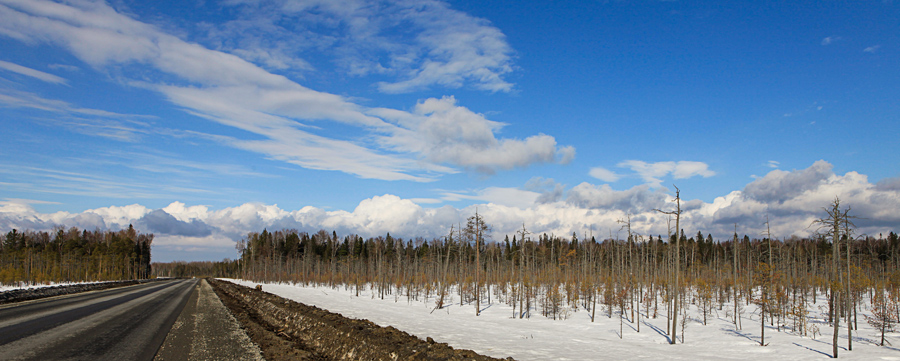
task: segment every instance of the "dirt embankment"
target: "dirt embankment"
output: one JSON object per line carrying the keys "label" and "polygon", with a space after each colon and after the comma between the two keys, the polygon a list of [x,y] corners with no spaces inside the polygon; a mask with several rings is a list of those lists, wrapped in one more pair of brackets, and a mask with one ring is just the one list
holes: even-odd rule
{"label": "dirt embankment", "polygon": [[429,338],[425,341],[392,327],[381,327],[367,320],[352,319],[319,308],[298,303],[258,290],[223,281],[208,279],[218,296],[245,328],[252,340],[259,345],[267,360],[291,359],[316,360],[500,360],[478,354],[469,350],[457,350],[444,343],[438,343]]}
{"label": "dirt embankment", "polygon": [[116,281],[97,283],[68,285],[27,289],[19,289],[2,292],[0,292],[0,304],[10,303],[69,294],[96,290],[100,290],[124,286],[153,281],[153,279],[149,280],[138,280]]}

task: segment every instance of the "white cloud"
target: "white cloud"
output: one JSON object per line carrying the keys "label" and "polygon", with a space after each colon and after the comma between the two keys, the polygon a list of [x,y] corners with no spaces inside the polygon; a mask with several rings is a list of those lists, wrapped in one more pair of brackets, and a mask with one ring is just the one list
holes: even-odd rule
{"label": "white cloud", "polygon": [[835,197],[840,198],[842,206],[851,208],[851,214],[860,217],[855,223],[860,227],[856,234],[876,235],[900,228],[900,191],[871,184],[865,176],[851,171],[843,175],[834,174],[831,170],[832,166],[824,161],[818,161],[808,168],[789,172],[775,170],[747,185],[743,192],[737,191],[733,192],[733,200],[727,205],[716,210],[712,224],[726,225],[736,222],[740,224],[763,224],[766,213],[770,215],[774,230],[783,237],[795,234],[803,236],[816,231],[814,227],[808,228],[813,220],[825,216],[823,209],[828,206]]}
{"label": "white cloud", "polygon": [[823,39],[822,38],[821,45],[829,45],[834,42],[841,40],[841,37],[834,36],[830,36]]}
{"label": "white cloud", "polygon": [[676,163],[672,173],[675,179],[684,179],[696,176],[707,178],[715,175],[715,172],[709,170],[708,165],[702,162],[690,161],[680,161]]}
{"label": "white cloud", "polygon": [[158,233],[166,235],[174,235],[190,237],[209,237],[212,233],[212,229],[206,224],[196,219],[190,221],[186,221],[175,218],[165,210],[159,209],[148,212],[136,221],[139,227],[153,233]]}
{"label": "white cloud", "polygon": [[218,235],[196,236],[198,237],[175,235],[161,235],[154,237],[152,244],[156,249],[160,246],[170,248],[175,251],[182,252],[204,252],[217,251],[221,252],[222,249],[227,249],[234,248],[235,241],[229,237]]}
{"label": "white cloud", "polygon": [[5,201],[0,202],[0,205],[7,204],[13,205],[14,204],[23,204],[27,205],[34,204],[61,204],[61,203],[53,201],[34,200],[30,199],[8,198],[6,198]]}
{"label": "white cloud", "polygon": [[870,46],[865,48],[863,51],[863,52],[872,53],[876,53],[881,46],[882,45],[873,45],[875,46]]}
{"label": "white cloud", "polygon": [[176,201],[161,209],[179,220],[185,222],[200,219],[209,212],[209,208],[203,205],[199,205],[186,207],[184,203],[178,202]]}
{"label": "white cloud", "polygon": [[16,64],[0,60],[0,69],[6,70],[38,79],[50,83],[66,85],[67,81],[64,78],[51,74],[26,67]]}
{"label": "white cloud", "polygon": [[53,69],[55,70],[60,69],[72,72],[80,70],[81,69],[77,67],[72,65],[60,64],[52,64],[48,65],[48,68]]}
{"label": "white cloud", "polygon": [[571,163],[574,159],[576,154],[576,150],[574,146],[564,146],[559,148],[557,152],[560,165],[561,164],[567,164]]}
{"label": "white cloud", "polygon": [[112,154],[105,154],[106,161],[112,164],[153,173],[157,175],[162,174],[187,178],[199,178],[211,176],[268,177],[272,176],[254,171],[245,166],[236,164],[190,161],[182,159],[179,155],[160,152],[149,151],[145,153],[123,152]]}
{"label": "white cloud", "polygon": [[447,96],[440,99],[430,98],[419,102],[411,113],[400,112],[388,109],[375,109],[371,112],[396,122],[399,127],[389,130],[390,134],[379,137],[380,143],[388,145],[396,150],[419,153],[432,162],[439,164],[450,164],[488,174],[517,167],[525,167],[531,164],[553,162],[568,163],[574,155],[574,147],[558,147],[555,138],[542,134],[524,139],[497,139],[495,135],[505,124],[488,120],[482,115],[457,105],[455,97]]}
{"label": "white cloud", "polygon": [[621,177],[621,175],[602,167],[594,167],[589,170],[589,175],[595,178],[599,179],[603,181],[612,183],[618,181]]}
{"label": "white cloud", "polygon": [[455,192],[443,192],[443,199],[448,200],[455,201],[463,199],[483,201],[494,204],[506,206],[510,207],[527,208],[536,204],[541,196],[538,192],[516,188],[492,187],[488,187],[471,193]]}
{"label": "white cloud", "polygon": [[330,55],[340,70],[351,75],[361,76],[376,74],[398,78],[393,81],[381,81],[376,84],[381,91],[389,93],[403,93],[437,86],[457,88],[467,85],[487,91],[510,91],[514,86],[502,78],[513,70],[512,51],[501,31],[487,21],[450,8],[445,2],[432,0],[424,1],[395,0],[377,1],[351,0],[339,1],[317,0],[284,0],[271,2],[255,2],[233,1],[224,4],[238,8],[241,18],[208,27],[209,42],[231,53],[276,69],[310,70],[314,67],[305,61],[294,61],[299,53],[311,57],[323,53]]}
{"label": "white cloud", "polygon": [[423,53],[429,54],[427,58],[414,60],[414,67],[406,71],[406,79],[395,83],[383,82],[378,84],[380,90],[390,93],[405,92],[426,88],[434,84],[457,89],[467,82],[474,83],[475,87],[483,90],[508,92],[514,87],[501,77],[513,70],[511,62],[512,48],[506,43],[504,34],[488,22],[451,9],[443,2],[431,1],[425,6],[411,2],[420,10],[411,13],[411,22],[424,29],[416,38]]}
{"label": "white cloud", "polygon": [[715,172],[709,170],[707,163],[692,161],[680,161],[676,162],[672,161],[651,163],[637,160],[627,160],[618,164],[619,167],[628,168],[635,172],[646,182],[657,187],[661,185],[663,177],[671,175],[676,179],[684,179],[696,176],[709,177],[714,176]]}
{"label": "white cloud", "polygon": [[810,167],[803,170],[790,172],[779,170],[773,170],[765,176],[752,182],[745,187],[743,192],[745,196],[765,202],[783,202],[798,196],[804,192],[811,190],[816,189],[831,176],[834,174],[831,171],[832,165],[823,160],[819,160]]}
{"label": "white cloud", "polygon": [[441,199],[435,198],[410,198],[411,201],[417,204],[439,204],[445,202]]}
{"label": "white cloud", "polygon": [[[9,189],[28,192],[50,194],[76,195],[94,197],[131,198],[159,198],[170,197],[168,185],[161,188],[158,183],[144,183],[130,179],[122,179],[105,175],[98,175],[86,172],[71,172],[48,168],[29,167],[10,164],[0,164],[0,174],[6,174],[11,179],[21,179],[26,181],[4,185]],[[72,163],[76,162],[72,159],[68,159]]]}
{"label": "white cloud", "polygon": [[7,89],[0,89],[0,103],[13,107],[21,107],[30,108],[53,112],[74,114],[84,116],[92,116],[112,118],[147,118],[147,116],[116,113],[98,109],[85,108],[81,108],[73,106],[69,103],[58,100],[44,98],[32,93]]}
{"label": "white cloud", "polygon": [[769,160],[766,165],[767,167],[776,169],[780,166],[780,162],[772,160]]}
{"label": "white cloud", "polygon": [[561,200],[565,190],[565,186],[552,179],[540,177],[534,177],[524,184],[522,189],[540,194],[534,202],[543,204],[556,202]]}
{"label": "white cloud", "polygon": [[636,213],[651,211],[655,209],[664,208],[667,195],[658,189],[652,191],[648,185],[640,185],[624,191],[613,190],[608,184],[598,186],[584,182],[570,189],[565,203],[581,208],[596,209],[609,211],[614,210]]}
{"label": "white cloud", "polygon": [[[644,184],[621,192],[608,186],[583,183],[568,190],[565,199],[543,203],[535,202],[539,192],[505,188],[492,188],[457,196],[487,201],[462,208],[450,207],[424,208],[411,200],[388,194],[362,200],[352,211],[338,210],[329,211],[309,206],[294,211],[284,210],[275,205],[253,203],[217,210],[175,202],[161,209],[149,209],[140,205],[99,208],[73,214],[66,212],[45,214],[37,212],[26,202],[0,201],[0,233],[14,229],[51,230],[58,226],[86,228],[121,229],[133,223],[138,230],[155,232],[159,243],[155,250],[193,249],[233,253],[233,242],[252,232],[290,228],[313,233],[323,229],[342,235],[352,233],[367,237],[382,236],[389,232],[396,237],[440,237],[447,234],[451,226],[463,222],[477,210],[491,224],[494,239],[513,234],[524,225],[532,232],[569,236],[574,232],[580,237],[592,231],[602,239],[620,229],[618,221],[630,214],[634,231],[645,236],[667,234],[666,216],[653,210],[673,208],[672,195]],[[708,203],[687,198],[683,200],[682,226],[686,233],[710,233],[717,239],[730,238],[736,222],[740,235],[760,236],[765,216],[769,215],[773,233],[778,237],[809,236],[817,230],[809,228],[812,220],[825,216],[823,209],[837,196],[843,205],[851,207],[851,215],[856,215],[857,234],[875,235],[900,230],[900,191],[892,179],[873,185],[865,176],[852,171],[839,176],[830,172],[831,165],[820,160],[807,169],[788,172],[776,170],[746,186],[749,191],[733,191]],[[553,180],[536,179],[528,183],[542,189],[553,188]],[[784,185],[782,193],[759,197],[757,189],[778,193],[778,183]],[[529,199],[517,205],[516,196]],[[690,189],[682,189],[682,196],[689,197]]]}
{"label": "white cloud", "polygon": [[[439,174],[454,173],[457,167],[488,173],[545,162],[568,163],[574,156],[574,147],[558,146],[554,137],[542,134],[520,139],[498,139],[494,134],[502,125],[457,104],[452,97],[421,100],[412,113],[398,110],[362,107],[340,96],[309,89],[283,76],[271,73],[235,55],[208,49],[163,32],[157,28],[121,14],[107,4],[96,2],[78,2],[63,4],[37,0],[0,6],[0,34],[33,43],[49,43],[69,49],[76,57],[96,68],[119,72],[130,67],[147,66],[177,78],[156,83],[146,78],[130,81],[132,85],[158,91],[191,114],[256,134],[251,140],[229,137],[217,138],[227,145],[263,154],[270,158],[313,169],[342,171],[365,178],[392,180],[432,181]],[[478,78],[478,86],[495,91],[509,88],[498,76],[508,67],[508,55],[501,34],[485,22],[455,11],[440,2],[417,3],[396,3],[403,18],[423,27],[418,41],[429,56],[420,61],[422,68],[408,68],[409,79],[386,85],[398,91],[434,84],[456,85],[456,79]],[[354,2],[336,7],[330,2],[283,2],[283,8],[298,12],[326,9],[343,21],[351,19],[350,25],[365,28],[366,17],[354,13]],[[359,127],[361,135],[354,139],[338,139],[314,123],[323,119]],[[19,106],[53,108],[46,102],[0,94],[0,101]],[[107,134],[127,140],[129,128]],[[56,103],[54,109],[68,107],[70,111],[90,111]],[[390,124],[380,117],[397,121]]]}
{"label": "white cloud", "polygon": [[896,178],[889,178],[883,179],[876,183],[876,189],[883,191],[900,191],[900,177]]}

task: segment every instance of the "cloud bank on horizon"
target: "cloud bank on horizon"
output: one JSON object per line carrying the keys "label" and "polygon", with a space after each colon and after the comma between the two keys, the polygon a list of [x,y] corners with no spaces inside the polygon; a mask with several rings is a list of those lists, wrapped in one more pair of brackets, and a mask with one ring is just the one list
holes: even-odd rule
{"label": "cloud bank on horizon", "polygon": [[[93,209],[78,213],[38,213],[23,200],[9,200],[0,204],[0,229],[22,228],[41,230],[75,227],[83,229],[120,229],[132,224],[140,231],[155,233],[154,252],[165,261],[176,260],[184,251],[202,252],[234,258],[234,242],[253,232],[278,229],[294,229],[314,233],[319,230],[334,231],[341,235],[355,234],[368,238],[389,234],[406,239],[421,237],[428,240],[447,236],[451,227],[463,222],[477,210],[488,221],[495,241],[514,234],[523,227],[536,234],[552,234],[567,237],[574,233],[580,240],[592,234],[597,238],[619,237],[620,221],[630,216],[633,231],[645,237],[667,234],[666,216],[654,210],[673,208],[673,196],[666,190],[643,185],[622,191],[613,190],[608,184],[598,185],[585,182],[570,188],[555,197],[522,189],[510,190],[509,197],[459,208],[448,206],[427,209],[410,200],[387,194],[362,200],[353,211],[339,210],[330,211],[309,206],[296,210],[284,210],[275,205],[253,203],[217,210],[201,205],[189,206],[176,201],[161,209],[150,209],[139,204]],[[876,237],[891,231],[900,223],[900,179],[891,179],[875,184],[870,183],[866,176],[855,172],[839,175],[832,172],[832,165],[824,161],[818,161],[806,169],[791,171],[774,170],[744,187],[717,198],[711,203],[689,198],[683,199],[683,231],[692,235],[699,231],[719,239],[730,238],[736,228],[740,236],[761,237],[767,215],[774,235],[779,239],[813,236],[817,231],[812,221],[825,216],[824,210],[836,197],[857,217],[855,234]],[[515,204],[518,198],[531,194],[532,205]]]}
{"label": "cloud bank on horizon", "polygon": [[685,232],[727,237],[734,231],[757,237],[767,214],[778,237],[808,236],[810,224],[835,197],[854,209],[860,234],[874,235],[900,228],[900,156],[896,100],[900,98],[897,27],[900,4],[874,1],[848,9],[784,3],[597,2],[571,5],[524,1],[506,7],[491,3],[453,3],[437,0],[218,0],[208,1],[0,0],[0,124],[5,130],[0,155],[0,232],[14,229],[52,230],[59,227],[118,229],[130,224],[155,235],[155,260],[234,258],[233,242],[262,229],[334,230],[340,234],[437,238],[477,211],[485,215],[497,239],[524,226],[535,233],[613,236],[629,214],[638,234],[665,235],[666,217],[655,210],[672,208],[671,184],[682,188]]}

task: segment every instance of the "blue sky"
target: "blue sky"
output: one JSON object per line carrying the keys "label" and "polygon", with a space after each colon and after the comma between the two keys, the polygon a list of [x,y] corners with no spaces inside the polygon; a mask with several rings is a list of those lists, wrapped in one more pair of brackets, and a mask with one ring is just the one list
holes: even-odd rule
{"label": "blue sky", "polygon": [[163,1],[65,2],[0,0],[0,120],[4,128],[0,159],[0,227],[38,229],[69,227],[114,229],[131,224],[155,235],[154,260],[234,258],[233,242],[252,230],[287,227],[314,232],[321,228],[366,236],[438,237],[479,209],[493,226],[495,239],[524,225],[533,231],[559,234],[616,233],[619,220],[631,215],[643,235],[666,233],[665,219],[652,209],[671,207],[675,184],[687,203],[685,232],[728,237],[738,222],[739,233],[757,236],[768,213],[780,237],[811,235],[810,223],[835,196],[865,218],[857,233],[874,234],[900,228],[900,118],[900,4],[887,1],[777,3],[773,2],[592,1],[559,3],[512,1]]}

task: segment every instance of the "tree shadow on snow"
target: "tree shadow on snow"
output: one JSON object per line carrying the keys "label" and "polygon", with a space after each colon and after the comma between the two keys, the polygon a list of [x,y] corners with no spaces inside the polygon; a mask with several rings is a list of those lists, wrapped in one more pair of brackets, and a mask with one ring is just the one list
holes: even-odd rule
{"label": "tree shadow on snow", "polygon": [[656,326],[645,321],[642,322],[642,323],[656,332],[660,335],[664,337],[665,337],[667,342],[671,343],[671,338],[666,333]]}
{"label": "tree shadow on snow", "polygon": [[737,336],[743,337],[757,344],[759,344],[759,339],[742,332],[741,331],[729,328],[722,328],[721,330],[734,335]]}
{"label": "tree shadow on snow", "polygon": [[807,346],[802,345],[798,343],[794,342],[793,344],[799,347],[805,348],[809,350],[814,352],[819,353],[826,356],[830,358],[832,358],[833,355],[822,351],[811,348]]}
{"label": "tree shadow on snow", "polygon": [[493,304],[488,304],[487,306],[482,308],[479,312],[479,313],[483,312],[489,308],[493,306]]}
{"label": "tree shadow on snow", "polygon": [[[832,347],[832,342],[831,344],[830,339],[828,342],[821,340],[817,339],[813,339],[809,341],[812,341],[826,345],[829,347]],[[838,348],[842,350],[847,351],[847,347],[838,345]],[[829,353],[829,357],[831,356]]]}
{"label": "tree shadow on snow", "polygon": [[637,331],[636,327],[631,324],[632,323],[625,323],[623,324],[629,327],[634,331],[637,332]]}

